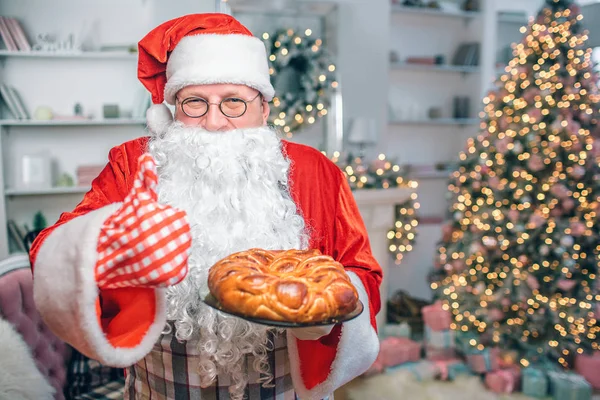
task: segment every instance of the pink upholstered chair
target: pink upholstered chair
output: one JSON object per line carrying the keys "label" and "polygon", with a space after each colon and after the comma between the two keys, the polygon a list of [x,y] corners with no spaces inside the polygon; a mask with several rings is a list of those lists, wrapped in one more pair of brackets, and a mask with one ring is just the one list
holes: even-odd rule
{"label": "pink upholstered chair", "polygon": [[21,335],[32,351],[37,366],[41,372],[56,389],[56,399],[64,400],[63,389],[66,383],[67,372],[66,365],[70,355],[70,348],[58,338],[46,327],[36,309],[33,299],[33,281],[28,257],[25,253],[12,256],[8,259],[0,262],[0,316],[11,323]]}

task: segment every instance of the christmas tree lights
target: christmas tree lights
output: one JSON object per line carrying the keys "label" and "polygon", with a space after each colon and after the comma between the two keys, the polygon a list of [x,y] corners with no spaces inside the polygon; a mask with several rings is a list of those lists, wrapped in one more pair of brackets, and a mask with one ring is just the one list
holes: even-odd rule
{"label": "christmas tree lights", "polygon": [[445,228],[430,286],[454,315],[453,328],[459,331],[466,347],[481,350],[489,346],[517,350],[521,364],[525,366],[536,360],[547,359],[571,367],[574,356],[600,349],[599,334],[600,281],[597,277],[600,263],[600,228],[598,218],[600,210],[600,149],[597,75],[591,58],[591,49],[585,47],[586,38],[579,7],[571,1],[547,0],[546,5],[523,31],[523,41],[513,47],[513,58],[498,81],[497,90],[485,97],[480,134],[469,141],[449,184],[452,196],[451,219]]}
{"label": "christmas tree lights", "polygon": [[[404,187],[416,190],[419,184],[415,181],[407,179],[402,168],[388,160],[384,154],[379,154],[376,160],[366,165],[361,157],[355,157],[351,154],[345,155],[335,152],[330,158],[343,171],[352,190],[371,189],[387,189],[395,187]],[[410,195],[409,199],[395,206],[395,221],[394,225],[387,234],[389,251],[394,257],[396,265],[400,264],[405,253],[412,251],[416,238],[416,229],[418,222],[416,211],[420,206],[417,200],[417,194],[414,190]]]}

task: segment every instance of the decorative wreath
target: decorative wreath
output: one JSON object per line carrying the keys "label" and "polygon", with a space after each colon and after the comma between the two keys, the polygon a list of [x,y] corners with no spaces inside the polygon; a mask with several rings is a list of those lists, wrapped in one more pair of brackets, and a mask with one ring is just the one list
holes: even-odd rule
{"label": "decorative wreath", "polygon": [[288,138],[301,127],[305,124],[313,124],[318,118],[327,114],[330,101],[330,95],[338,86],[335,76],[336,67],[325,49],[321,39],[312,37],[312,30],[306,29],[303,33],[288,29],[281,29],[272,34],[264,33],[263,40],[266,46],[268,55],[271,79],[276,91],[276,97],[274,97],[269,118],[269,123],[281,128]]}

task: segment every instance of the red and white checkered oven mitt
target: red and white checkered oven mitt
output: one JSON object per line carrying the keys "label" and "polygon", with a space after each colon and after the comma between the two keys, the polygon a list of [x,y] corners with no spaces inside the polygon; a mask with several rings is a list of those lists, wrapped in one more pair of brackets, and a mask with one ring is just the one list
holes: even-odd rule
{"label": "red and white checkered oven mitt", "polygon": [[156,190],[157,182],[156,165],[151,155],[146,153],[139,158],[137,176],[132,189],[120,208],[106,220],[101,229],[97,248],[98,256],[95,272],[98,288],[105,289],[128,287],[164,287],[176,284],[185,278],[188,270],[187,262],[191,245],[191,233],[185,212],[166,205],[158,204]]}

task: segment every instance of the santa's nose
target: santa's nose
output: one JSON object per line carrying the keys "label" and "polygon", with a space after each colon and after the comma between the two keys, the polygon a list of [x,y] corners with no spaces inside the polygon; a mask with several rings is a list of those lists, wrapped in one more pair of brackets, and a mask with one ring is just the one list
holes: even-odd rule
{"label": "santa's nose", "polygon": [[211,105],[205,117],[204,125],[204,129],[215,132],[220,131],[226,130],[229,123],[228,119],[221,111],[217,105]]}

